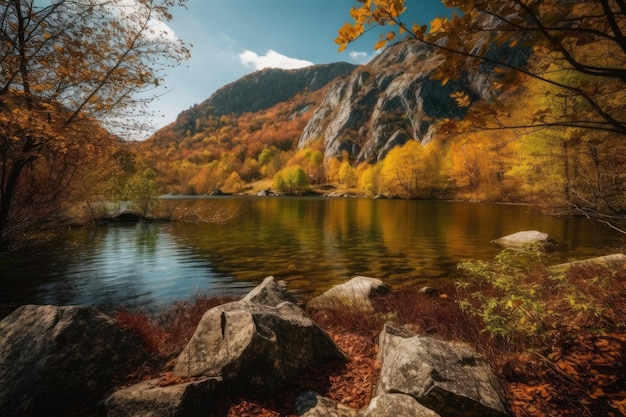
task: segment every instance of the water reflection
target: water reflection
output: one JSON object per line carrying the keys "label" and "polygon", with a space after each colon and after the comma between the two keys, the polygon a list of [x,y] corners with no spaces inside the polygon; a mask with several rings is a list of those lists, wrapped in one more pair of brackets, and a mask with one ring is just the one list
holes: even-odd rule
{"label": "water reflection", "polygon": [[622,236],[605,226],[583,219],[550,218],[533,214],[527,207],[443,202],[356,199],[291,198],[223,198],[178,201],[189,211],[229,210],[236,205],[240,214],[224,224],[188,223],[149,224],[73,229],[56,241],[0,260],[0,304],[4,312],[24,303],[162,306],[174,300],[185,299],[197,292],[245,292],[269,274],[287,280],[291,289],[298,289],[311,294],[318,293],[355,275],[367,275],[381,278],[396,286],[412,282],[434,280],[454,276],[457,262],[470,259],[490,259],[500,250],[489,242],[497,237],[522,230],[536,229],[547,232],[562,244],[560,250],[548,256],[547,262],[557,262],[571,258],[600,255],[623,250]]}

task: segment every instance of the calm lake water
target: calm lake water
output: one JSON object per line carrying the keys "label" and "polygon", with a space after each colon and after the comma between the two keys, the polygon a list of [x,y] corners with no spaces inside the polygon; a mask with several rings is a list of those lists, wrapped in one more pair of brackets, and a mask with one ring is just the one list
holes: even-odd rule
{"label": "calm lake water", "polygon": [[535,229],[548,233],[560,243],[560,249],[546,256],[546,262],[551,263],[624,251],[624,236],[601,224],[581,218],[555,218],[533,214],[529,207],[451,202],[359,199],[345,198],[260,198],[256,197],[220,198],[182,199],[175,203],[208,213],[217,210],[237,211],[237,215],[223,224],[181,222],[87,227],[70,230],[54,241],[0,258],[0,317],[24,303],[81,304],[111,307],[163,308],[174,301],[187,299],[195,294],[242,294],[270,275],[286,280],[290,289],[302,291],[305,297],[317,294],[356,275],[379,277],[393,286],[455,278],[457,262],[474,259],[490,259],[500,251],[490,240],[518,231]]}

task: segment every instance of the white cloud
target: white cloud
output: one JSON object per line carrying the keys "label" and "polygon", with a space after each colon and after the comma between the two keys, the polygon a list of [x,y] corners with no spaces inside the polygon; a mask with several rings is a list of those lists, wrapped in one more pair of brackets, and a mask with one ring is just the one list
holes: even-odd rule
{"label": "white cloud", "polygon": [[260,56],[254,52],[247,50],[239,54],[240,62],[245,66],[259,70],[265,68],[295,69],[313,65],[313,62],[288,57],[270,49],[265,55]]}
{"label": "white cloud", "polygon": [[359,64],[365,64],[367,63],[377,55],[378,55],[378,52],[370,53],[354,51],[352,51],[348,53],[352,62],[352,63]]}
{"label": "white cloud", "polygon": [[109,3],[104,3],[104,8],[128,25],[134,25],[138,27],[132,29],[139,29],[139,23],[148,19],[147,23],[148,29],[145,33],[145,37],[151,40],[177,41],[178,39],[174,32],[164,21],[154,17],[149,16],[150,12],[149,8],[144,4],[137,0],[114,0]]}

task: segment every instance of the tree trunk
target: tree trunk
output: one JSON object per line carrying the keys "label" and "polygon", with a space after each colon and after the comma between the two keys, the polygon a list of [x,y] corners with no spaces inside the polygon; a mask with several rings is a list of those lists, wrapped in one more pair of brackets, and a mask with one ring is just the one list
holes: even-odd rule
{"label": "tree trunk", "polygon": [[5,184],[2,184],[0,203],[0,246],[2,246],[3,239],[5,238],[6,230],[8,225],[10,212],[11,207],[17,184],[22,170],[28,163],[32,161],[31,157],[26,159],[21,159],[16,161],[11,168]]}

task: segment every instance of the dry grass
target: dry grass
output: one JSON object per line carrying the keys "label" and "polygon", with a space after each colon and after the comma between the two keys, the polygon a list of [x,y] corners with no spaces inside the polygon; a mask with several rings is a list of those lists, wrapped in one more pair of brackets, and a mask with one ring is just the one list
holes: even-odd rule
{"label": "dry grass", "polygon": [[156,377],[163,374],[171,369],[171,360],[182,351],[195,331],[198,324],[204,313],[214,307],[235,300],[235,298],[228,296],[212,296],[208,297],[199,295],[190,301],[177,303],[157,315],[149,315],[141,311],[119,310],[114,317],[122,327],[136,334],[143,343],[146,352],[147,360],[131,370],[124,380],[120,381],[120,385],[129,385],[145,379]]}

